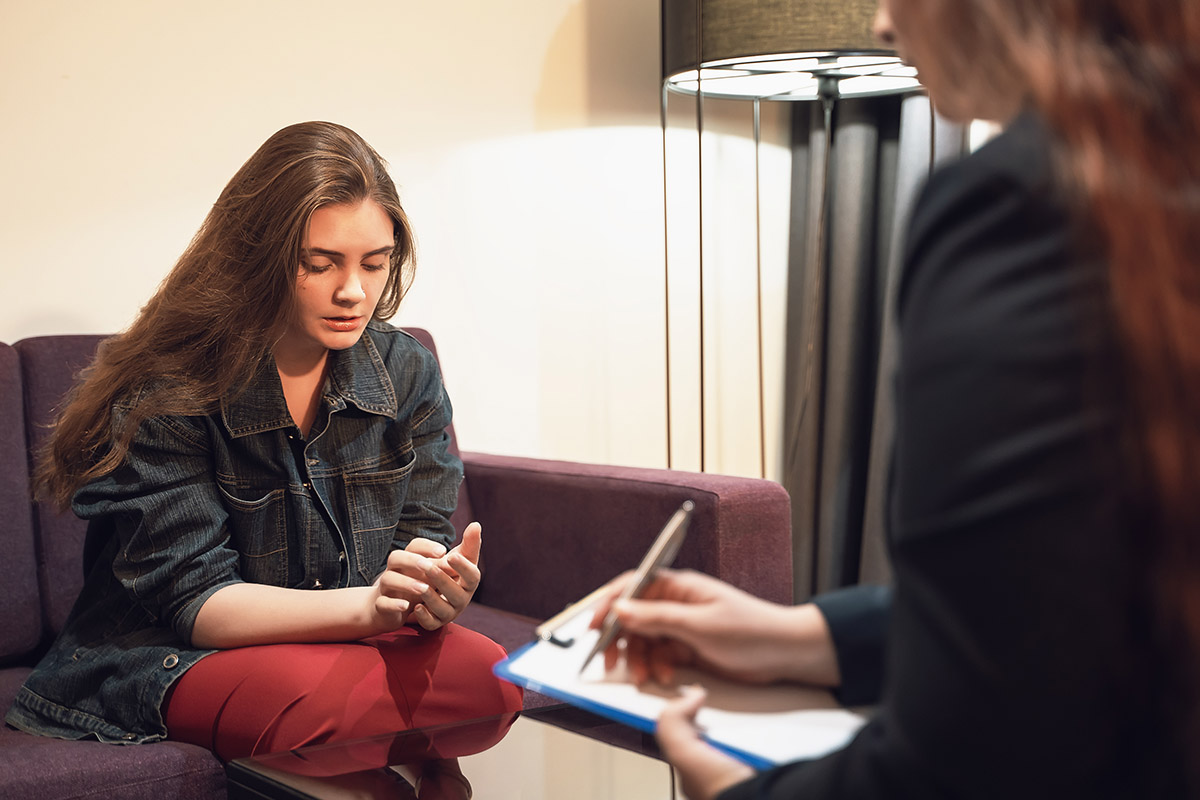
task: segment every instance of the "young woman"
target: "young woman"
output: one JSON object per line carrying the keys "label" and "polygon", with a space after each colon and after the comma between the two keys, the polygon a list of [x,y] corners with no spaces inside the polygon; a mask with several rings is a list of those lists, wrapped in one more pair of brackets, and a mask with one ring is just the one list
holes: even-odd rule
{"label": "young woman", "polygon": [[618,609],[628,635],[625,656],[641,678],[669,679],[675,665],[692,662],[749,681],[804,681],[839,687],[849,676],[878,675],[879,709],[848,747],[821,760],[756,773],[703,743],[692,723],[703,694],[687,692],[660,719],[658,738],[692,798],[1170,798],[1196,795],[1197,645],[1200,641],[1200,150],[1200,3],[1185,0],[882,0],[877,28],[919,72],[934,104],[951,117],[1004,120],[1005,131],[981,150],[931,177],[910,222],[900,300],[901,354],[896,383],[897,420],[890,539],[895,575],[884,665],[859,662],[880,649],[869,635],[887,602],[819,602],[790,608],[773,606],[702,575],[665,574],[648,598]]}
{"label": "young woman", "polygon": [[67,401],[38,469],[42,493],[88,521],[84,588],[60,636],[21,689],[7,722],[33,733],[127,743],[172,739],[202,744],[226,758],[518,710],[521,696],[489,673],[504,651],[487,638],[451,623],[468,604],[479,581],[480,526],[470,524],[457,547],[449,520],[462,476],[461,462],[447,450],[451,408],[432,355],[407,335],[382,321],[394,314],[413,277],[413,233],[382,159],[358,135],[340,125],[317,122],[289,126],[272,136],[232,178],[176,266],[127,332],[108,339]]}

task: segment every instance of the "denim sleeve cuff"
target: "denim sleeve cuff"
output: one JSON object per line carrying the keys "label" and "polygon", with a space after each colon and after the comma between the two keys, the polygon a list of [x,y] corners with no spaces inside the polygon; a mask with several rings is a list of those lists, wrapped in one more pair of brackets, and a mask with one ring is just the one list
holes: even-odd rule
{"label": "denim sleeve cuff", "polygon": [[816,596],[812,600],[824,617],[831,633],[842,682],[834,694],[841,703],[847,706],[869,705],[877,703],[881,697],[884,677],[886,635],[892,594],[889,587],[858,585]]}
{"label": "denim sleeve cuff", "polygon": [[192,645],[192,634],[195,622],[199,612],[204,603],[218,590],[225,587],[242,581],[235,579],[229,579],[205,589],[194,598],[186,603],[178,612],[171,623],[175,632],[190,648]]}

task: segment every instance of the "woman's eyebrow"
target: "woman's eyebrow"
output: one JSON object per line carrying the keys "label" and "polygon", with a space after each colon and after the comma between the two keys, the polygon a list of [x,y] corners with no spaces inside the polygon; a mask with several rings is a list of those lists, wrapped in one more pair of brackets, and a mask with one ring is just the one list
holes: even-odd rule
{"label": "woman's eyebrow", "polygon": [[[316,247],[302,248],[302,252],[307,255],[317,255],[329,257],[344,257],[345,254],[339,251]],[[390,253],[394,249],[395,244],[381,247],[364,254],[364,258]]]}

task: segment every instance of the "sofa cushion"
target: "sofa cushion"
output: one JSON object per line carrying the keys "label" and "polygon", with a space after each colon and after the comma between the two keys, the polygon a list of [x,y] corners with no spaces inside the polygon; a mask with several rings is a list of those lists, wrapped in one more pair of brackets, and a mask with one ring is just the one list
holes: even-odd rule
{"label": "sofa cushion", "polygon": [[18,691],[32,670],[32,667],[24,666],[18,666],[0,669],[0,709],[7,710],[11,705]]}
{"label": "sofa cushion", "polygon": [[[225,777],[221,764],[208,750],[192,745],[170,742],[131,746],[104,744],[94,740],[70,741],[38,736],[0,725],[0,797],[24,797],[42,800],[65,800],[69,798],[201,798],[224,797]],[[0,707],[7,708],[30,671],[27,667],[0,669]]]}
{"label": "sofa cushion", "polygon": [[41,637],[43,621],[38,589],[38,574],[30,499],[21,376],[17,352],[7,344],[0,344],[0,418],[7,422],[0,427],[0,506],[5,517],[0,524],[0,549],[5,555],[5,579],[0,582],[0,599],[4,612],[0,617],[0,663],[14,661],[37,647]]}
{"label": "sofa cushion", "polygon": [[537,619],[472,602],[467,607],[457,619],[457,623],[477,631],[485,632],[487,636],[500,645],[510,654],[533,640],[536,626],[542,621]]}
{"label": "sofa cushion", "polygon": [[127,746],[106,744],[95,741],[68,741],[37,736],[6,727],[0,728],[0,796],[44,800],[72,800],[112,798],[158,800],[165,798],[205,800],[226,795],[226,782],[222,765],[208,750],[194,745],[172,742]]}

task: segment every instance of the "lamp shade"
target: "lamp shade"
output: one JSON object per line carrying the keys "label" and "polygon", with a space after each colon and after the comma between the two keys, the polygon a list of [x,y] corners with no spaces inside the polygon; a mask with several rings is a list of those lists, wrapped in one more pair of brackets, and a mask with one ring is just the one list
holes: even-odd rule
{"label": "lamp shade", "polygon": [[708,96],[789,100],[810,100],[822,94],[835,93],[839,96],[865,96],[909,91],[919,87],[914,71],[900,62],[895,53],[881,48],[871,29],[878,0],[662,0],[662,74],[667,87],[675,91]]}

